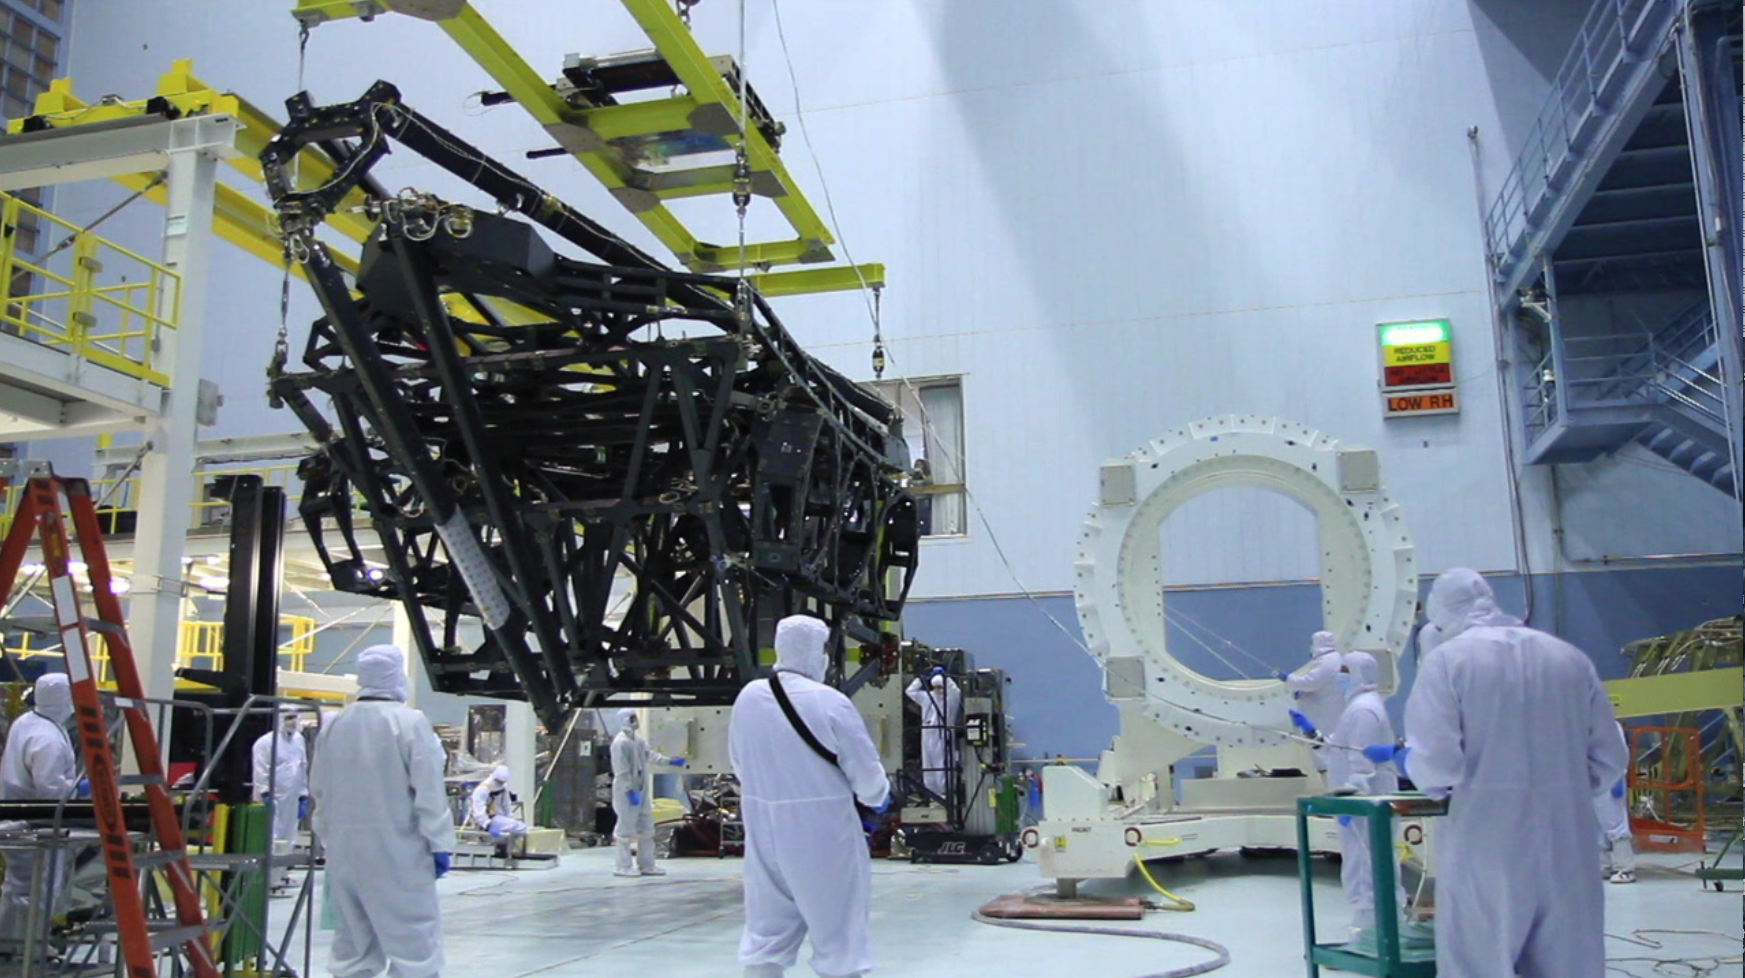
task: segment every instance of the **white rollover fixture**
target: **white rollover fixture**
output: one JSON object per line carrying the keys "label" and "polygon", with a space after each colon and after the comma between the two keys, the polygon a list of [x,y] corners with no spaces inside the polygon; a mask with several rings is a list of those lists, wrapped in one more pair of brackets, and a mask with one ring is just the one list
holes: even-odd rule
{"label": "white rollover fixture", "polygon": [[[1075,569],[1075,603],[1088,648],[1104,668],[1106,695],[1119,711],[1122,732],[1099,760],[1096,778],[1071,765],[1044,767],[1045,820],[1023,835],[1046,875],[1069,893],[1080,879],[1124,876],[1133,861],[1240,847],[1295,848],[1294,800],[1323,790],[1307,745],[1290,737],[1291,691],[1275,679],[1220,681],[1197,674],[1169,653],[1166,636],[1160,528],[1175,509],[1201,494],[1225,487],[1254,487],[1281,493],[1316,516],[1320,554],[1323,627],[1337,635],[1342,649],[1369,651],[1381,662],[1383,691],[1393,689],[1395,656],[1410,635],[1419,591],[1414,551],[1403,517],[1383,487],[1377,453],[1292,422],[1260,416],[1233,415],[1205,419],[1175,429],[1101,469],[1099,498],[1085,523]],[[1211,777],[1182,780],[1178,802],[1172,765],[1209,745],[1216,750],[1217,772]],[[1310,841],[1315,849],[1337,849],[1332,822],[1319,819]],[[1294,769],[1299,776],[1251,776]]]}

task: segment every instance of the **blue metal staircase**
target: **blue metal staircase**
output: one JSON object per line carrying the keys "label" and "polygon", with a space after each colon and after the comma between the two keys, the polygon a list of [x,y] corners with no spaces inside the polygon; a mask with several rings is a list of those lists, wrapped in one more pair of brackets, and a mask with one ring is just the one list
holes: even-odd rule
{"label": "blue metal staircase", "polygon": [[1487,246],[1499,293],[1508,302],[1538,274],[1540,256],[1556,249],[1666,84],[1662,67],[1671,56],[1671,36],[1681,4],[1675,0],[1596,0],[1559,72],[1552,81],[1550,92],[1484,222]]}
{"label": "blue metal staircase", "polygon": [[[1708,289],[1706,225],[1700,206],[1676,40],[1688,0],[1596,0],[1484,225],[1502,316],[1515,325],[1518,350],[1529,351],[1520,383],[1528,465],[1591,462],[1634,441],[1706,483],[1737,497],[1736,458],[1728,418],[1736,408],[1738,377],[1726,387],[1723,342]],[[1606,303],[1571,301],[1583,294],[1633,297],[1637,308],[1686,297],[1677,314],[1624,331],[1596,311]]]}
{"label": "blue metal staircase", "polygon": [[1688,308],[1665,327],[1650,331],[1576,337],[1560,337],[1536,365],[1524,389],[1529,441],[1525,456],[1529,464],[1562,464],[1592,461],[1634,440],[1685,471],[1730,494],[1732,483],[1715,325],[1706,300]]}

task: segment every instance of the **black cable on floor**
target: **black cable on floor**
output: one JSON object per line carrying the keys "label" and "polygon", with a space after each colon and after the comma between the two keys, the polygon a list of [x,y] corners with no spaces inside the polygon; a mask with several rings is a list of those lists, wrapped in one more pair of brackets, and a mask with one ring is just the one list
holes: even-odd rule
{"label": "black cable on floor", "polygon": [[1210,950],[1218,956],[1212,961],[1145,975],[1135,978],[1188,978],[1218,970],[1231,962],[1228,949],[1215,941],[1186,934],[1073,924],[1047,924],[1028,921],[989,917],[977,909],[972,914],[972,920],[993,926],[1035,931],[1118,936],[1153,939],[1189,944]]}

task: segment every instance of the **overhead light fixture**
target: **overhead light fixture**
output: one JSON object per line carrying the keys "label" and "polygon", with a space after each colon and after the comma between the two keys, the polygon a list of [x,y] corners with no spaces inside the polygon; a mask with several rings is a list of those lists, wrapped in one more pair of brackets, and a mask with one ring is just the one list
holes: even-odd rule
{"label": "overhead light fixture", "polygon": [[201,587],[211,591],[224,591],[229,587],[230,581],[228,577],[209,576],[198,579],[196,583]]}
{"label": "overhead light fixture", "polygon": [[112,594],[119,595],[123,595],[127,593],[131,590],[131,583],[129,579],[117,577],[110,580],[110,590]]}

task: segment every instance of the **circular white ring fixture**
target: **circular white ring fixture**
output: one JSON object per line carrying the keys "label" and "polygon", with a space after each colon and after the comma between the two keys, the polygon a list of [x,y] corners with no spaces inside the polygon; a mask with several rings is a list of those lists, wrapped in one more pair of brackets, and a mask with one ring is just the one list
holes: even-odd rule
{"label": "circular white ring fixture", "polygon": [[1104,667],[1107,696],[1116,703],[1143,700],[1146,713],[1162,726],[1198,742],[1229,747],[1269,746],[1283,742],[1288,723],[1289,691],[1276,680],[1213,681],[1181,665],[1166,649],[1160,530],[1169,515],[1190,499],[1220,487],[1247,486],[1271,490],[1293,499],[1316,515],[1322,562],[1323,627],[1337,634],[1341,649],[1371,651],[1383,665],[1383,690],[1392,688],[1394,656],[1409,636],[1419,595],[1414,550],[1403,517],[1382,486],[1376,452],[1342,444],[1314,429],[1275,418],[1233,414],[1206,419],[1173,430],[1123,459],[1102,466],[1100,499],[1086,520],[1076,564],[1075,595],[1079,619],[1088,647]]}

